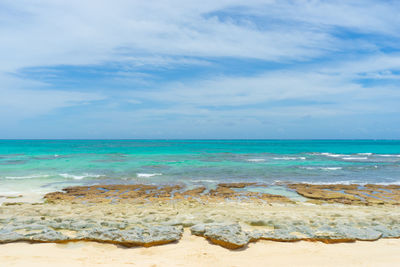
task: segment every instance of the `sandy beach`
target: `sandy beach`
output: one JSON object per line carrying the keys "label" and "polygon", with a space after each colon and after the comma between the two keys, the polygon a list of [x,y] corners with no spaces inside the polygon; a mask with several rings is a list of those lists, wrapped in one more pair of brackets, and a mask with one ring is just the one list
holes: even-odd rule
{"label": "sandy beach", "polygon": [[109,266],[187,267],[330,266],[400,266],[400,26],[400,0],[331,0],[249,0],[245,1],[209,0],[196,1],[172,0],[54,1],[0,0],[0,267],[86,267]]}
{"label": "sandy beach", "polygon": [[180,186],[126,185],[79,186],[67,188],[62,191],[47,194],[41,203],[18,202],[19,198],[9,199],[0,206],[0,266],[202,266],[394,266],[400,259],[398,252],[400,244],[400,207],[397,201],[399,194],[399,186],[357,185],[314,185],[296,184],[280,185],[295,191],[304,198],[299,200],[272,194],[242,190],[253,187],[263,189],[268,187],[251,183],[225,184],[209,190],[202,187],[189,189]]}
{"label": "sandy beach", "polygon": [[80,242],[64,244],[55,244],[51,243],[41,244],[14,243],[0,245],[0,258],[1,266],[7,267],[18,266],[57,266],[61,267],[80,266],[201,266],[396,266],[400,259],[399,251],[400,239],[382,239],[374,242],[358,241],[354,243],[326,244],[318,242],[310,242],[302,241],[293,243],[265,241],[249,244],[248,248],[244,250],[234,251],[213,245],[201,237],[197,237],[185,232],[181,241],[177,243],[147,248],[124,248],[116,245],[91,242]]}

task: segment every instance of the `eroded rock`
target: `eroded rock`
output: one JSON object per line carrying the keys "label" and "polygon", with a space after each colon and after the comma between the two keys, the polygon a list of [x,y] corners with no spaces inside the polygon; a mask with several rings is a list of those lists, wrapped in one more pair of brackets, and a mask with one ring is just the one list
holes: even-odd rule
{"label": "eroded rock", "polygon": [[179,226],[152,226],[147,228],[139,227],[134,227],[130,229],[126,230],[111,229],[103,228],[96,228],[89,231],[85,231],[81,233],[77,236],[77,240],[94,241],[101,242],[118,244],[126,246],[143,246],[147,247],[157,245],[165,244],[177,241],[181,238],[183,231],[183,227]]}
{"label": "eroded rock", "polygon": [[[255,183],[227,183],[219,185],[216,189],[205,192],[206,188],[203,186],[187,190],[181,185],[170,185],[158,186],[138,184],[134,185],[110,185],[80,186],[68,187],[62,190],[65,192],[56,192],[45,194],[46,201],[50,203],[64,202],[79,203],[122,203],[151,201],[154,202],[169,200],[194,199],[204,201],[218,202],[227,199],[244,201],[245,200],[253,201],[258,200],[270,202],[291,203],[295,202],[284,196],[246,191],[237,191],[238,188],[243,188],[250,185],[255,186]],[[257,185],[261,187],[266,185]]]}
{"label": "eroded rock", "polygon": [[238,224],[220,225],[222,224],[204,224],[200,225],[196,225],[191,228],[191,233],[197,235],[205,237],[213,243],[229,249],[236,249],[241,248],[248,244],[251,238],[251,237],[247,232],[243,231],[240,225]]}
{"label": "eroded rock", "polygon": [[314,203],[322,203],[326,202],[331,203],[337,203],[355,205],[400,205],[400,187],[396,185],[369,185],[361,186],[356,184],[346,185],[340,184],[328,185],[306,184],[300,183],[302,184],[287,184],[288,187],[295,190],[300,195],[307,198],[312,199]]}
{"label": "eroded rock", "polygon": [[47,228],[43,230],[36,232],[32,232],[20,233],[9,230],[1,230],[0,233],[0,243],[7,243],[23,241],[32,242],[63,242],[68,241],[71,239],[59,232],[52,229]]}

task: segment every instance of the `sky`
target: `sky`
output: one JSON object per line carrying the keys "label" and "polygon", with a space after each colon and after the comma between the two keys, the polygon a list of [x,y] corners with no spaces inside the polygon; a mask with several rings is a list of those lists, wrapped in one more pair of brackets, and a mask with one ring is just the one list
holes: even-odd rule
{"label": "sky", "polygon": [[217,0],[188,1],[182,0],[112,0],[39,0],[1,0],[0,5],[0,138],[9,139],[29,138],[86,139],[140,138],[159,139],[204,138],[309,139],[400,139],[400,1],[340,0],[323,1]]}

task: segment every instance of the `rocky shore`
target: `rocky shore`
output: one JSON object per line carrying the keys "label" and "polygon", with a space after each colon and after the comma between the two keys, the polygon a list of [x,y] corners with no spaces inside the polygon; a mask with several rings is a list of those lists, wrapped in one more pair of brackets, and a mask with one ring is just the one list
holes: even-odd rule
{"label": "rocky shore", "polygon": [[181,185],[156,186],[152,185],[105,185],[70,187],[62,191],[46,194],[44,203],[29,203],[7,202],[0,207],[0,243],[8,243],[21,241],[32,242],[51,242],[60,243],[82,241],[93,241],[128,246],[153,246],[179,241],[185,228],[194,235],[205,237],[211,243],[230,249],[244,248],[250,242],[265,240],[292,242],[303,240],[328,243],[349,242],[360,240],[372,241],[382,238],[400,238],[400,186],[361,185],[325,185],[285,184],[279,185],[305,198],[301,201],[286,196],[264,193],[268,186],[252,183],[235,183],[233,184],[219,184],[216,188],[208,189],[204,187],[186,188]]}

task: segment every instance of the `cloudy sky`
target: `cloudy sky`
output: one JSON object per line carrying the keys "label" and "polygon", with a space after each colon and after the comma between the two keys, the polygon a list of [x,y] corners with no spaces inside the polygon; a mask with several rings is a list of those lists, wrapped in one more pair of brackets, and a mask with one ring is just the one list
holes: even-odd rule
{"label": "cloudy sky", "polygon": [[390,138],[400,138],[400,1],[338,0],[327,1],[211,0],[194,1],[174,0],[157,1],[109,0],[40,0],[1,0],[0,5],[0,138]]}

